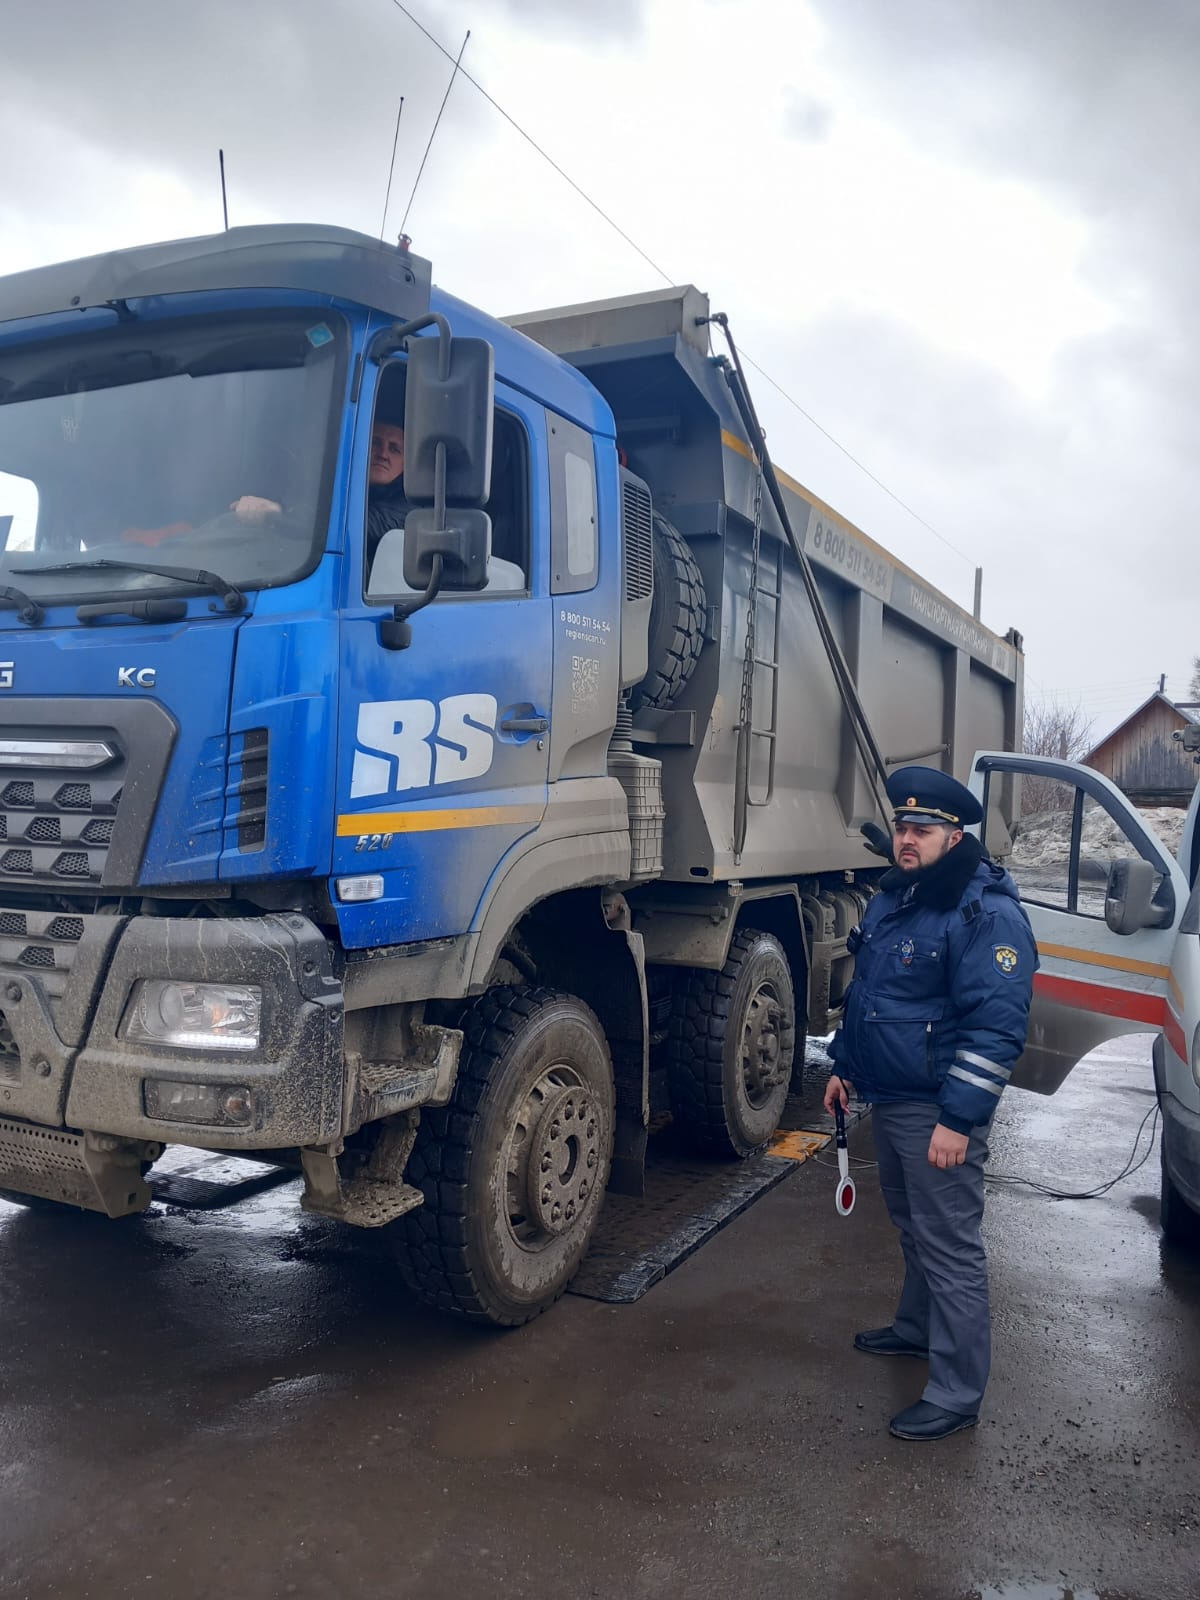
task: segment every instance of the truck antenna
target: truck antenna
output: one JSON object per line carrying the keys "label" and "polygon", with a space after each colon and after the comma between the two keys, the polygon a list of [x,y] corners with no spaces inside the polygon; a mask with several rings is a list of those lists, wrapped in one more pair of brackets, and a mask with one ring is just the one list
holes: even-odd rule
{"label": "truck antenna", "polygon": [[401,224],[401,233],[404,234],[409,214],[417,192],[430,150],[437,133],[452,88],[456,79],[465,49],[471,35],[468,29],[454,65],[453,70],[418,171]]}
{"label": "truck antenna", "polygon": [[229,230],[224,152],[222,147],[219,151],[219,164],[224,227],[225,232]]}
{"label": "truck antenna", "polygon": [[389,171],[381,224],[380,239],[383,243],[387,212],[394,173],[399,131],[405,97],[402,95],[399,102]]}

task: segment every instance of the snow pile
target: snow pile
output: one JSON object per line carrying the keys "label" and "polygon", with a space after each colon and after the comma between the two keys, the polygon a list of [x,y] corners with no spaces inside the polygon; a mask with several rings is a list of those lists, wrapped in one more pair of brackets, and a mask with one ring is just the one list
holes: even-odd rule
{"label": "snow pile", "polygon": [[[1055,811],[1023,817],[1017,827],[1013,853],[1006,864],[1017,872],[1044,875],[1059,869],[1065,874],[1070,852],[1072,817],[1070,811]],[[1098,806],[1089,806],[1085,811],[1082,824],[1080,858],[1080,876],[1106,880],[1111,860],[1137,853],[1116,821]],[[1176,806],[1139,808],[1142,819],[1164,844],[1171,855],[1177,854],[1186,813]]]}

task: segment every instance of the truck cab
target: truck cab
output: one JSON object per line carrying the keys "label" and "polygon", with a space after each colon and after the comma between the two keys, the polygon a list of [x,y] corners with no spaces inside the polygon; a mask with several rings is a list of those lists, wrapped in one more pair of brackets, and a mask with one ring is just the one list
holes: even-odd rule
{"label": "truck cab", "polygon": [[[1052,1094],[1083,1055],[1106,1040],[1124,1034],[1154,1032],[1153,1079],[1161,1113],[1161,1222],[1170,1242],[1195,1248],[1200,1237],[1200,788],[1188,808],[1177,853],[1165,845],[1136,808],[1108,778],[1086,766],[1042,757],[985,751],[975,757],[972,786],[984,807],[983,843],[1003,857],[1019,888],[1038,943],[1041,968],[1035,976],[1028,1045],[1011,1081],[1018,1086]],[[1026,790],[1025,815],[1007,825],[998,801],[1007,795],[1006,815],[1020,817],[1019,786]],[[1183,730],[1184,747],[1200,752],[1200,726]]]}

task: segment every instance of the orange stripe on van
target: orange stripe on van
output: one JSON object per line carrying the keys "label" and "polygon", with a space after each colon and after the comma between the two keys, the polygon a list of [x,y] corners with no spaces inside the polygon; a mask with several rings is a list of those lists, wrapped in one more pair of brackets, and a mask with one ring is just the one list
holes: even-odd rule
{"label": "orange stripe on van", "polygon": [[1168,967],[1127,957],[1047,943],[1038,943],[1039,953],[1044,956],[1108,969],[1151,977],[1167,981],[1172,977]]}

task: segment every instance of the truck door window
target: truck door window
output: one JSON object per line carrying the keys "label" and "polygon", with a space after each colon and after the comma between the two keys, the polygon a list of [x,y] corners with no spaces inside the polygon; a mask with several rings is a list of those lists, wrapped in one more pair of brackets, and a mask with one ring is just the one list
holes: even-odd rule
{"label": "truck door window", "polygon": [[[516,415],[497,406],[494,415],[493,465],[490,495],[484,507],[492,521],[492,550],[488,566],[488,581],[482,595],[527,593],[529,588],[529,446],[524,426]],[[368,505],[368,544],[365,593],[372,602],[411,593],[402,576],[403,554],[402,535],[381,533],[383,520],[400,530],[409,505],[401,493],[393,499],[394,521],[385,515],[381,520]],[[440,598],[466,599],[474,596],[448,590]]]}
{"label": "truck door window", "polygon": [[598,576],[598,539],[593,438],[586,430],[553,413],[548,413],[551,484],[551,514],[552,594],[580,593],[594,588]]}
{"label": "truck door window", "polygon": [[567,572],[573,578],[593,575],[596,565],[596,526],[594,469],[591,461],[569,451],[564,456]]}
{"label": "truck door window", "polygon": [[[529,449],[524,427],[516,416],[497,407],[494,414],[493,461],[491,492],[484,508],[492,520],[492,562],[502,562],[515,571],[507,574],[516,589],[527,589],[529,585]],[[496,576],[489,565],[489,588]]]}

